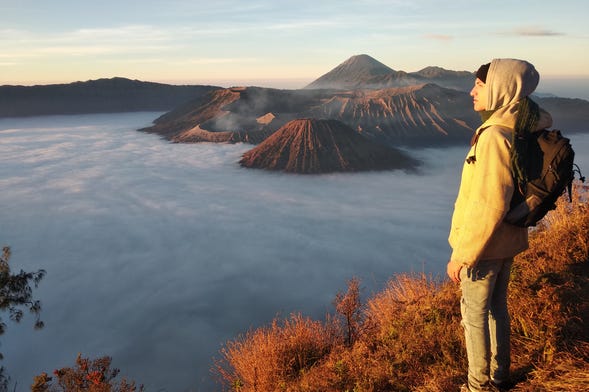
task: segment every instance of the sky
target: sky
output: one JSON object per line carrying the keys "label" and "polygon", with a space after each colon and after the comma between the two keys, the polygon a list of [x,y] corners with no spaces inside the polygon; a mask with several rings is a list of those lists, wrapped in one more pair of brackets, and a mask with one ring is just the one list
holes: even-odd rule
{"label": "sky", "polygon": [[329,71],[353,55],[367,54],[396,70],[411,72],[433,65],[453,70],[474,70],[492,58],[507,57],[526,59],[536,65],[542,76],[549,78],[589,78],[589,2],[585,0],[565,0],[546,2],[534,0],[453,1],[430,0],[298,0],[294,1],[272,0],[111,0],[91,1],[69,0],[0,0],[0,84],[40,84],[63,83],[117,76],[140,80],[179,84],[252,85],[268,87],[300,88]]}

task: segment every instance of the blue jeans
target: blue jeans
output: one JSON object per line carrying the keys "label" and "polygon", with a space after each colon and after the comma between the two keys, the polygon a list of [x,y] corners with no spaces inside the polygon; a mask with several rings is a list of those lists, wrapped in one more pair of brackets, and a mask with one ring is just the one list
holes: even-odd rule
{"label": "blue jeans", "polygon": [[483,391],[487,389],[491,381],[498,383],[505,382],[509,379],[510,357],[510,320],[507,307],[507,291],[511,266],[513,262],[512,258],[506,259],[484,260],[478,262],[474,268],[463,268],[460,273],[462,294],[461,303],[462,322],[465,332],[465,337],[468,360],[468,386],[471,391]]}

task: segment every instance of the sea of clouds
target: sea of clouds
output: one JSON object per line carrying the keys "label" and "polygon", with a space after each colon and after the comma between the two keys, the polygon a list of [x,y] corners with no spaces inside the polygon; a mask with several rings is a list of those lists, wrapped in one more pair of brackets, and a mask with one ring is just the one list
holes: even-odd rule
{"label": "sea of clouds", "polygon": [[[361,279],[364,299],[381,289],[394,274],[405,272],[425,273],[443,277],[449,252],[447,236],[462,163],[467,147],[411,150],[411,154],[424,162],[419,174],[396,171],[308,176],[292,175],[241,168],[237,163],[241,155],[253,146],[245,144],[175,144],[135,130],[150,124],[161,113],[130,113],[0,119],[0,244],[12,247],[12,271],[45,269],[47,274],[33,294],[42,301],[44,329],[33,331],[33,317],[27,314],[19,326],[0,316],[8,325],[6,334],[0,337],[2,362],[18,389],[29,387],[34,375],[73,365],[78,352],[93,358],[109,354],[122,374],[145,384],[149,391],[215,391],[210,369],[223,343],[253,328],[268,324],[276,316],[285,317],[296,311],[320,320],[328,312],[333,312],[332,300],[353,276]],[[580,165],[589,173],[589,135],[573,135]]]}

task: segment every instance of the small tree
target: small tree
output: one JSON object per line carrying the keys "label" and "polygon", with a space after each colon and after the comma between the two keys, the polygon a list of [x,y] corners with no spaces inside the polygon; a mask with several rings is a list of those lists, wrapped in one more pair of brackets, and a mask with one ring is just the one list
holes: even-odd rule
{"label": "small tree", "polygon": [[[24,314],[23,309],[27,309],[35,315],[35,329],[39,329],[43,327],[43,323],[40,319],[41,306],[39,301],[32,298],[32,290],[30,282],[36,287],[45,274],[45,270],[39,270],[33,273],[21,271],[16,275],[11,274],[9,263],[11,252],[9,247],[4,247],[0,259],[0,312],[8,311],[10,319],[15,322],[20,322]],[[8,380],[4,374],[4,368],[0,366],[0,391],[6,390],[8,384]],[[0,316],[0,336],[4,333],[6,326]],[[0,359],[4,358],[0,352]]]}
{"label": "small tree", "polygon": [[338,292],[335,299],[334,303],[337,313],[343,317],[345,322],[346,335],[345,340],[347,345],[350,346],[355,342],[358,337],[361,323],[361,314],[362,306],[360,296],[360,282],[358,278],[352,278],[348,283],[347,292],[345,293]]}

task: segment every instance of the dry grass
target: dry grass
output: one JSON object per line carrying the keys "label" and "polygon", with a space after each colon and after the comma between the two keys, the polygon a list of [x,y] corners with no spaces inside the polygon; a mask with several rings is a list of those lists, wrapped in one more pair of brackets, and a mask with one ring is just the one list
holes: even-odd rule
{"label": "dry grass", "polygon": [[342,333],[335,330],[332,323],[315,321],[298,314],[293,314],[289,319],[283,320],[275,319],[269,327],[261,328],[249,332],[244,336],[228,343],[221,353],[224,361],[217,363],[216,370],[233,390],[240,391],[258,391],[262,392],[281,391],[295,391],[289,386],[294,383],[307,371],[323,358],[336,346],[342,343],[337,339]]}
{"label": "dry grass", "polygon": [[[354,392],[416,391],[423,392],[456,391],[465,378],[466,364],[462,329],[460,325],[459,288],[447,280],[437,280],[427,276],[402,274],[394,277],[385,289],[363,304],[358,299],[358,280],[348,282],[348,292],[336,296],[336,315],[320,323],[296,314],[285,320],[276,320],[269,326],[258,329],[227,343],[214,370],[220,376],[225,390],[241,391]],[[588,190],[577,185],[573,204],[561,200],[558,210],[550,213],[541,226],[533,230],[530,240],[530,249],[517,257],[513,267],[509,303],[512,320],[512,368],[516,384],[513,391],[588,391],[589,379],[589,207],[587,203]]]}

